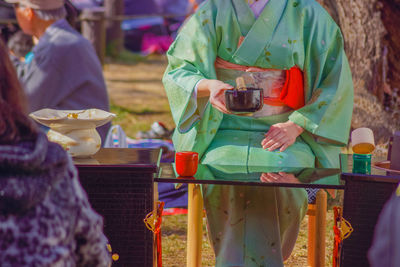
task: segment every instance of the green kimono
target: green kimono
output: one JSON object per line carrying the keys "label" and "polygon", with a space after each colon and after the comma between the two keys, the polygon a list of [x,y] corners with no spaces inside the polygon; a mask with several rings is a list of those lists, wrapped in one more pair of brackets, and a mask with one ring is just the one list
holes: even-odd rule
{"label": "green kimono", "polygon": [[[176,151],[197,151],[203,164],[244,165],[250,169],[262,165],[284,165],[292,167],[310,167],[315,166],[338,168],[340,146],[347,144],[353,105],[353,88],[350,70],[343,48],[343,39],[339,28],[325,10],[313,0],[269,0],[260,16],[256,19],[245,0],[210,0],[205,2],[183,27],[168,52],[169,64],[163,79],[176,127],[173,139]],[[307,207],[307,195],[303,189],[214,186],[209,186],[203,191],[210,233],[216,255],[216,266],[283,266],[282,260],[289,256],[297,236],[298,228]],[[304,79],[305,107],[281,114],[258,118],[224,114],[212,107],[207,98],[195,98],[194,88],[201,79],[222,79],[214,65],[216,57],[240,65],[283,70],[296,66],[303,71]],[[271,125],[288,120],[306,129],[285,152],[262,150],[261,141]],[[241,36],[246,37],[238,48],[238,41]],[[223,78],[228,84],[235,77]]]}

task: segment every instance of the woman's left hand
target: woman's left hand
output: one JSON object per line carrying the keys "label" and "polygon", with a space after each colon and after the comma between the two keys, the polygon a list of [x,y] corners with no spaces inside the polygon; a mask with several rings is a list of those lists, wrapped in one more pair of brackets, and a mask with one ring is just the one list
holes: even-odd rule
{"label": "woman's left hand", "polygon": [[265,135],[265,137],[262,141],[261,144],[263,148],[272,151],[279,148],[281,152],[291,145],[295,142],[297,137],[304,131],[304,129],[291,121],[288,121],[284,123],[278,123],[271,126],[269,130]]}

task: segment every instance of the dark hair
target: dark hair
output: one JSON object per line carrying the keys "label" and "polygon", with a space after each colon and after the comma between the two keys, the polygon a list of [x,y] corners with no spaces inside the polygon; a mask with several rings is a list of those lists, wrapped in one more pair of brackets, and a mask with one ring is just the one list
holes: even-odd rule
{"label": "dark hair", "polygon": [[76,28],[76,21],[78,14],[77,10],[73,4],[68,0],[66,0],[64,6],[66,10],[67,14],[66,19],[70,25],[74,28]]}
{"label": "dark hair", "polygon": [[13,34],[10,38],[7,43],[8,48],[18,57],[21,58],[25,57],[32,49],[34,45],[33,40],[31,35],[27,35],[22,31],[17,31],[17,32]]}
{"label": "dark hair", "polygon": [[0,39],[0,144],[14,144],[26,140],[34,140],[37,135],[37,128],[26,114],[26,100],[13,65],[9,57],[8,51],[3,41]]}

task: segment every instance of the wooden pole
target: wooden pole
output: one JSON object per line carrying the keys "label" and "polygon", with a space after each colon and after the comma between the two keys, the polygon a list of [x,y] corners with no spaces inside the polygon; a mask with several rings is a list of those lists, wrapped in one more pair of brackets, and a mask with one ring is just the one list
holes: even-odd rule
{"label": "wooden pole", "polygon": [[83,9],[81,16],[82,24],[81,29],[82,27],[82,35],[89,40],[92,44],[97,54],[102,65],[104,64],[105,52],[105,26],[104,15],[105,13],[104,8],[100,7],[95,7],[97,8]]}
{"label": "wooden pole", "polygon": [[124,34],[121,27],[121,20],[111,19],[113,18],[124,15],[124,0],[105,0],[104,3],[106,18],[107,18],[106,25],[106,42],[107,50],[112,57],[118,56],[124,47]]}
{"label": "wooden pole", "polygon": [[203,215],[203,202],[202,193],[199,185],[193,184],[188,184],[188,216],[187,249],[187,267],[197,267],[201,266],[202,235]]}
{"label": "wooden pole", "polygon": [[[157,210],[158,206],[157,202],[159,201],[158,187],[158,183],[154,182],[154,184],[153,191],[154,189],[153,198],[153,210]],[[156,235],[153,234],[153,267],[157,267],[157,240]]]}
{"label": "wooden pole", "polygon": [[315,218],[316,214],[316,205],[314,204],[309,204],[307,213],[308,217],[308,258],[307,256],[308,262],[308,266],[310,266],[314,267],[315,265],[314,261],[315,253],[315,227],[316,222]]}
{"label": "wooden pole", "polygon": [[323,190],[318,190],[316,197],[316,211],[315,226],[316,224],[315,231],[315,248],[314,261],[315,267],[325,267],[325,255],[326,223],[327,199],[327,193]]}

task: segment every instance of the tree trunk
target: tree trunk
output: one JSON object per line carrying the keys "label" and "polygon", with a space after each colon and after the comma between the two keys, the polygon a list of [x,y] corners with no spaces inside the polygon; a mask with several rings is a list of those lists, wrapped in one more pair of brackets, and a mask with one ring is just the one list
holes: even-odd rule
{"label": "tree trunk", "polygon": [[[387,87],[385,87],[387,90],[387,94],[391,95],[389,103],[385,103],[385,105],[393,109],[395,117],[399,120],[400,110],[399,106],[400,102],[399,96],[400,84],[400,52],[399,54],[400,48],[400,0],[381,0],[382,8],[382,21],[388,33],[385,37],[383,44],[384,44],[385,52],[387,53],[386,78]],[[399,130],[399,125],[397,125],[397,130]]]}
{"label": "tree trunk", "polygon": [[88,39],[93,46],[97,54],[102,65],[104,65],[105,51],[105,38],[106,32],[105,34],[104,15],[104,8],[100,7],[94,7],[96,8],[83,9],[81,15],[82,22],[81,27],[81,31],[83,36]]}
{"label": "tree trunk", "polygon": [[106,45],[108,54],[114,57],[118,56],[124,47],[124,34],[121,27],[121,20],[116,20],[116,16],[124,16],[124,0],[105,0],[104,3],[106,19]]}
{"label": "tree trunk", "polygon": [[[394,31],[400,33],[398,26],[400,22],[400,11],[395,2],[400,2],[399,0],[319,0],[317,1],[326,8],[341,29],[344,37],[346,53],[351,67],[355,92],[355,98],[352,124],[352,128],[365,127],[369,127],[374,131],[375,137],[375,141],[379,144],[378,149],[384,150],[390,137],[399,125],[398,120],[394,122],[393,119],[394,110],[387,112],[384,109],[385,98],[387,101],[387,94],[384,90],[389,92],[392,83],[396,81],[396,85],[400,88],[400,66],[397,64],[397,71],[392,65],[397,62],[395,56],[396,46],[400,46],[400,34],[393,35]],[[392,13],[390,17],[383,19],[388,13]],[[381,17],[381,12],[385,15]]]}

